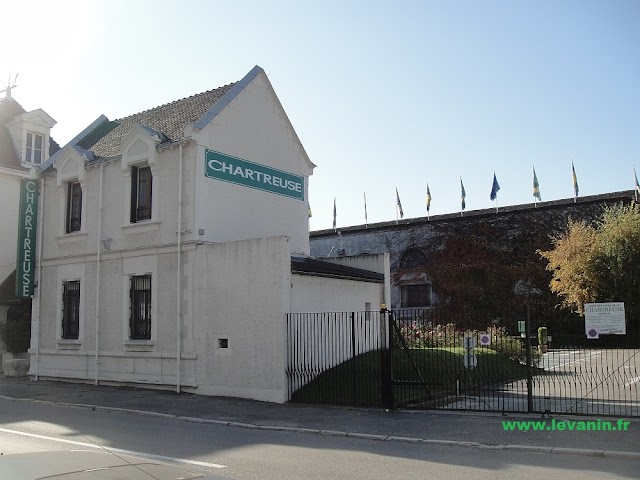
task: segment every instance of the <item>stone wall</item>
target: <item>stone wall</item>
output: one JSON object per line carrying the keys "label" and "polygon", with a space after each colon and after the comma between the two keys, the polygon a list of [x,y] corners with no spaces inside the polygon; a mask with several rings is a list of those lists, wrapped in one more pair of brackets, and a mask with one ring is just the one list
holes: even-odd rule
{"label": "stone wall", "polygon": [[[311,255],[321,257],[370,253],[390,253],[392,280],[391,307],[398,307],[402,305],[401,288],[402,284],[433,283],[433,304],[442,303],[454,297],[460,300],[465,297],[477,307],[517,300],[520,294],[532,291],[539,294],[548,294],[544,301],[550,305],[558,300],[548,292],[550,273],[545,270],[546,263],[536,251],[551,248],[551,237],[565,231],[569,219],[593,222],[599,217],[605,206],[633,201],[633,190],[593,196],[539,203],[504,207],[497,212],[493,209],[465,212],[463,217],[458,213],[390,222],[342,228],[336,231],[326,230],[310,232]],[[421,259],[418,263],[403,255],[410,249],[417,250]]]}

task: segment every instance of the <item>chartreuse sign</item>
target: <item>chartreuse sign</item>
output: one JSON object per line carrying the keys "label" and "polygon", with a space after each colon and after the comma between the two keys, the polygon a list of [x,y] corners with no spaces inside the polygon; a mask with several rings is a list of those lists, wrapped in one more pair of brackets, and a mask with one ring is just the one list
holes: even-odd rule
{"label": "chartreuse sign", "polygon": [[304,201],[304,178],[300,176],[211,150],[205,150],[205,176],[208,177],[293,198]]}
{"label": "chartreuse sign", "polygon": [[20,193],[18,243],[16,274],[16,294],[17,298],[30,298],[33,293],[34,283],[35,257],[37,216],[38,198],[38,185],[37,180],[21,180]]}

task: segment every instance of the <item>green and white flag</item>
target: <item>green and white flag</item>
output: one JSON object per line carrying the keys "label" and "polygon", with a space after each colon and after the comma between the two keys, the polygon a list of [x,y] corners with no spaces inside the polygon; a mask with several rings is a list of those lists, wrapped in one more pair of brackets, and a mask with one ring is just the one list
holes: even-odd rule
{"label": "green and white flag", "polygon": [[535,167],[533,167],[533,195],[534,199],[537,199],[537,201],[541,201],[541,196],[539,184],[536,174],[535,169]]}

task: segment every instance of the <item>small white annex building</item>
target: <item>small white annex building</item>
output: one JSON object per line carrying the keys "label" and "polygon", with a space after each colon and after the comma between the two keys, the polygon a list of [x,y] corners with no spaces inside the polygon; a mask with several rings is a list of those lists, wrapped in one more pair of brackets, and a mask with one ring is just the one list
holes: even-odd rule
{"label": "small white annex building", "polygon": [[212,395],[225,395],[279,402],[286,401],[286,313],[376,309],[389,297],[389,263],[386,255],[333,259],[331,263],[309,258],[308,180],[314,168],[263,70],[256,66],[241,81],[114,121],[101,116],[44,164],[40,192],[41,238],[34,299],[30,375],[98,382],[149,384]]}

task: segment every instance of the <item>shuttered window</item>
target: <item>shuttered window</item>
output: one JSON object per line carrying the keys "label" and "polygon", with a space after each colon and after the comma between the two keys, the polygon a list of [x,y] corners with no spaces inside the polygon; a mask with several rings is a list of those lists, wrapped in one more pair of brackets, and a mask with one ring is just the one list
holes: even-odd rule
{"label": "shuttered window", "polygon": [[80,282],[78,281],[63,282],[63,299],[62,303],[63,307],[62,316],[62,339],[79,339],[79,323],[80,301]]}
{"label": "shuttered window", "polygon": [[130,338],[136,340],[147,340],[151,339],[151,275],[144,275],[142,276],[132,276],[130,279]]}

